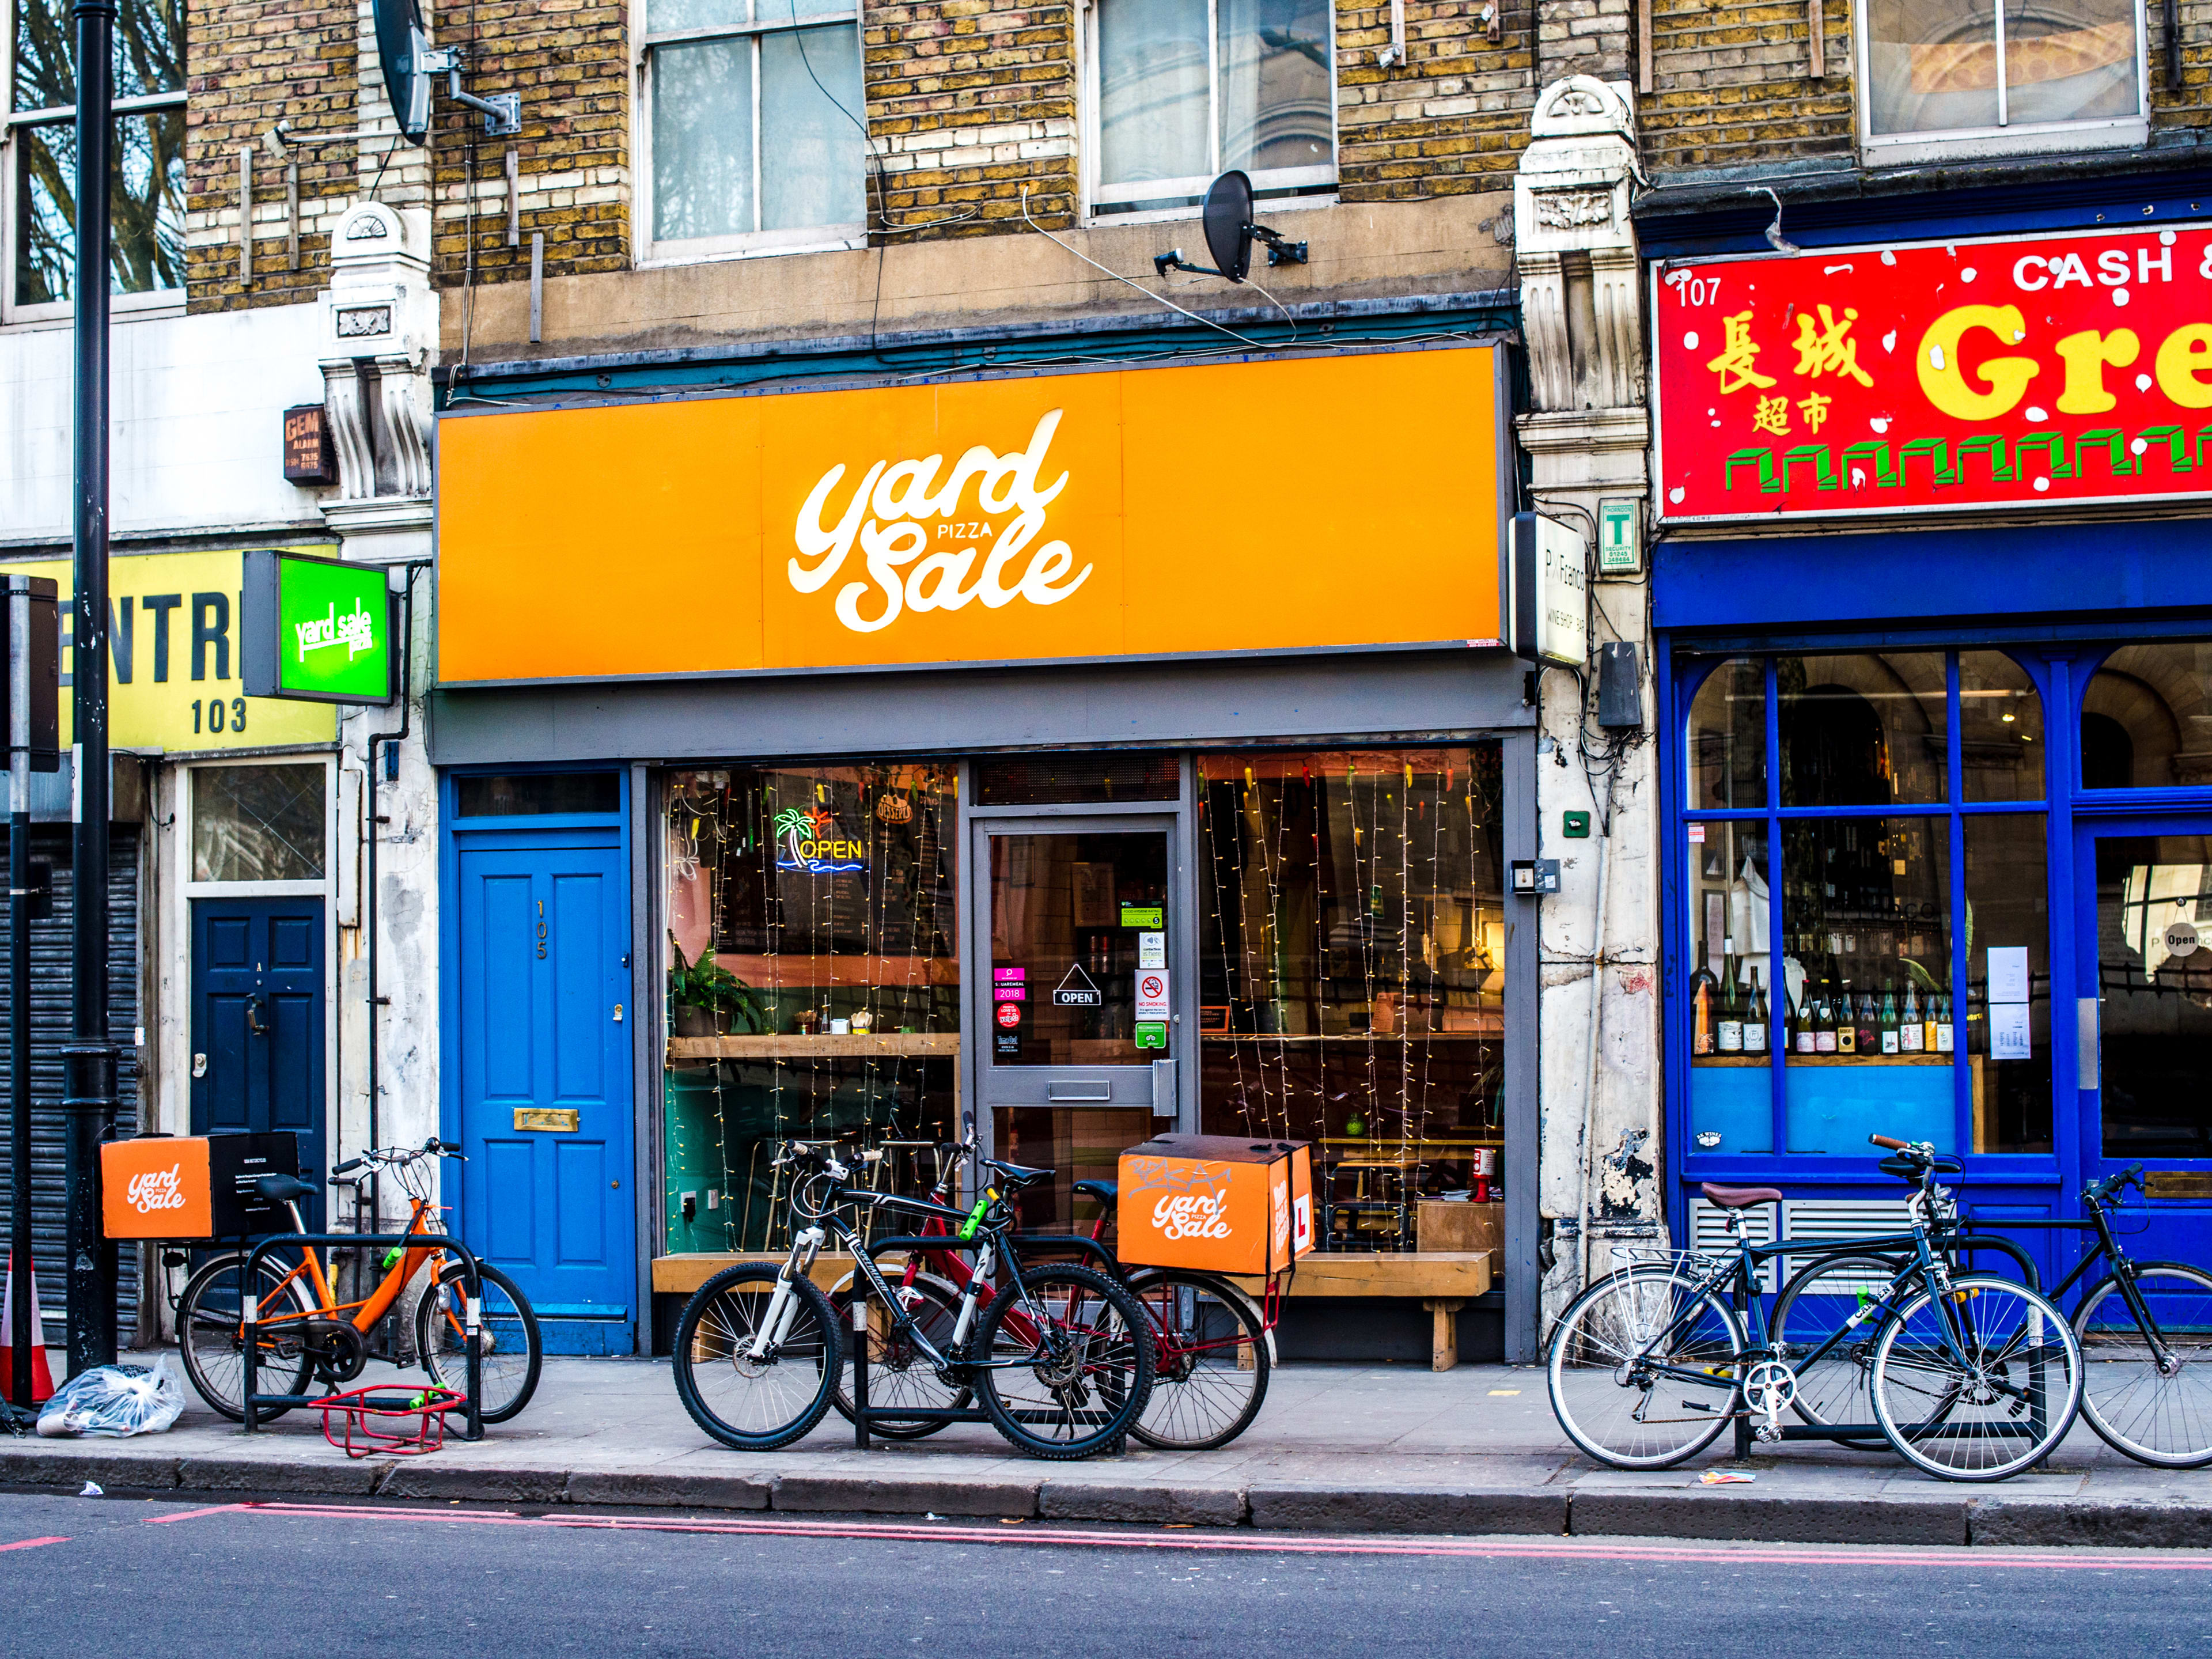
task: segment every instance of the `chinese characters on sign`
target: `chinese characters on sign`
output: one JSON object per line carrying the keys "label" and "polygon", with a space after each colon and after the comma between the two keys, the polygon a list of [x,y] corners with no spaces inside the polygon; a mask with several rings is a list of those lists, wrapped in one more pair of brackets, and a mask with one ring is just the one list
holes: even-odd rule
{"label": "chinese characters on sign", "polygon": [[1800,514],[1824,517],[2200,495],[2212,492],[2204,448],[2212,437],[2212,226],[1832,250],[1669,264],[1654,276],[1661,518],[1673,521]]}

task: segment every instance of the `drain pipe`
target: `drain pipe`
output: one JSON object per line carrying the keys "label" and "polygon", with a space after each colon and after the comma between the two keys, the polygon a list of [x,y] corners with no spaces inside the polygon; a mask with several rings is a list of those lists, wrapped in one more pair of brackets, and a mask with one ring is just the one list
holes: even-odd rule
{"label": "drain pipe", "polygon": [[[379,1012],[391,999],[380,994],[378,917],[378,848],[380,828],[391,820],[376,811],[380,786],[376,765],[378,744],[384,744],[387,780],[397,780],[398,757],[394,744],[405,742],[411,731],[412,662],[412,629],[415,578],[431,561],[405,561],[400,651],[402,724],[396,732],[371,733],[367,743],[367,866],[364,881],[363,921],[367,936],[368,975],[368,1147],[378,1145],[380,1079]],[[380,1182],[373,1172],[368,1184],[370,1223],[368,1231],[373,1233],[380,1229]]]}
{"label": "drain pipe", "polygon": [[1596,1159],[1594,1152],[1599,1076],[1602,992],[1606,963],[1605,936],[1610,867],[1607,854],[1611,830],[1610,811],[1604,815],[1596,847],[1597,872],[1591,959],[1591,1000],[1587,1024],[1578,1232],[1579,1273],[1577,1293],[1589,1283],[1590,1249],[1589,1234],[1594,1208],[1592,1188]]}

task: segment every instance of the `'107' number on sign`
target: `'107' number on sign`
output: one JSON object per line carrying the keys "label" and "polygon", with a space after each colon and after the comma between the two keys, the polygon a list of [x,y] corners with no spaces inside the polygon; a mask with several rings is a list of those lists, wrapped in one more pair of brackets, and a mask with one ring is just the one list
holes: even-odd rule
{"label": "'107' number on sign", "polygon": [[240,696],[226,701],[221,698],[193,701],[191,704],[195,733],[207,732],[244,732],[246,722],[246,698]]}

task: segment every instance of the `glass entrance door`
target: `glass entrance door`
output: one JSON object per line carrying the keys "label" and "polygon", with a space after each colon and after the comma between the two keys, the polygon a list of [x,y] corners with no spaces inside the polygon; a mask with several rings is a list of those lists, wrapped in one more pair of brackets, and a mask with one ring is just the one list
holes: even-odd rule
{"label": "glass entrance door", "polygon": [[1024,1222],[1031,1227],[1073,1222],[1072,1182],[1078,1179],[1113,1179],[1119,1152],[1154,1133],[1155,1112],[1171,1127],[1183,1039],[1174,967],[1188,920],[1181,912],[1173,819],[1164,816],[987,820],[975,824],[977,886],[988,908],[977,920],[976,1016],[981,1094],[999,1157],[1059,1170],[1060,1182],[1030,1196]]}
{"label": "glass entrance door", "polygon": [[2084,821],[2077,830],[2077,949],[2083,972],[2078,1029],[2084,1171],[2093,1178],[2140,1162],[2148,1167],[2155,1235],[2130,1248],[2142,1255],[2171,1254],[2212,1218],[2212,817],[2162,814],[2156,817]]}

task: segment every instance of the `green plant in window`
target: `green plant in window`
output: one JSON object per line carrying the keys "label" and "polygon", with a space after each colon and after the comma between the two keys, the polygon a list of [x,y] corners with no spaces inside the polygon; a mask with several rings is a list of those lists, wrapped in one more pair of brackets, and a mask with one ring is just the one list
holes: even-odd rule
{"label": "green plant in window", "polygon": [[748,1034],[769,1030],[768,1015],[757,992],[730,971],[712,962],[711,952],[703,952],[696,961],[688,962],[672,933],[668,999],[672,1009],[695,1008],[727,1016],[731,1030]]}

